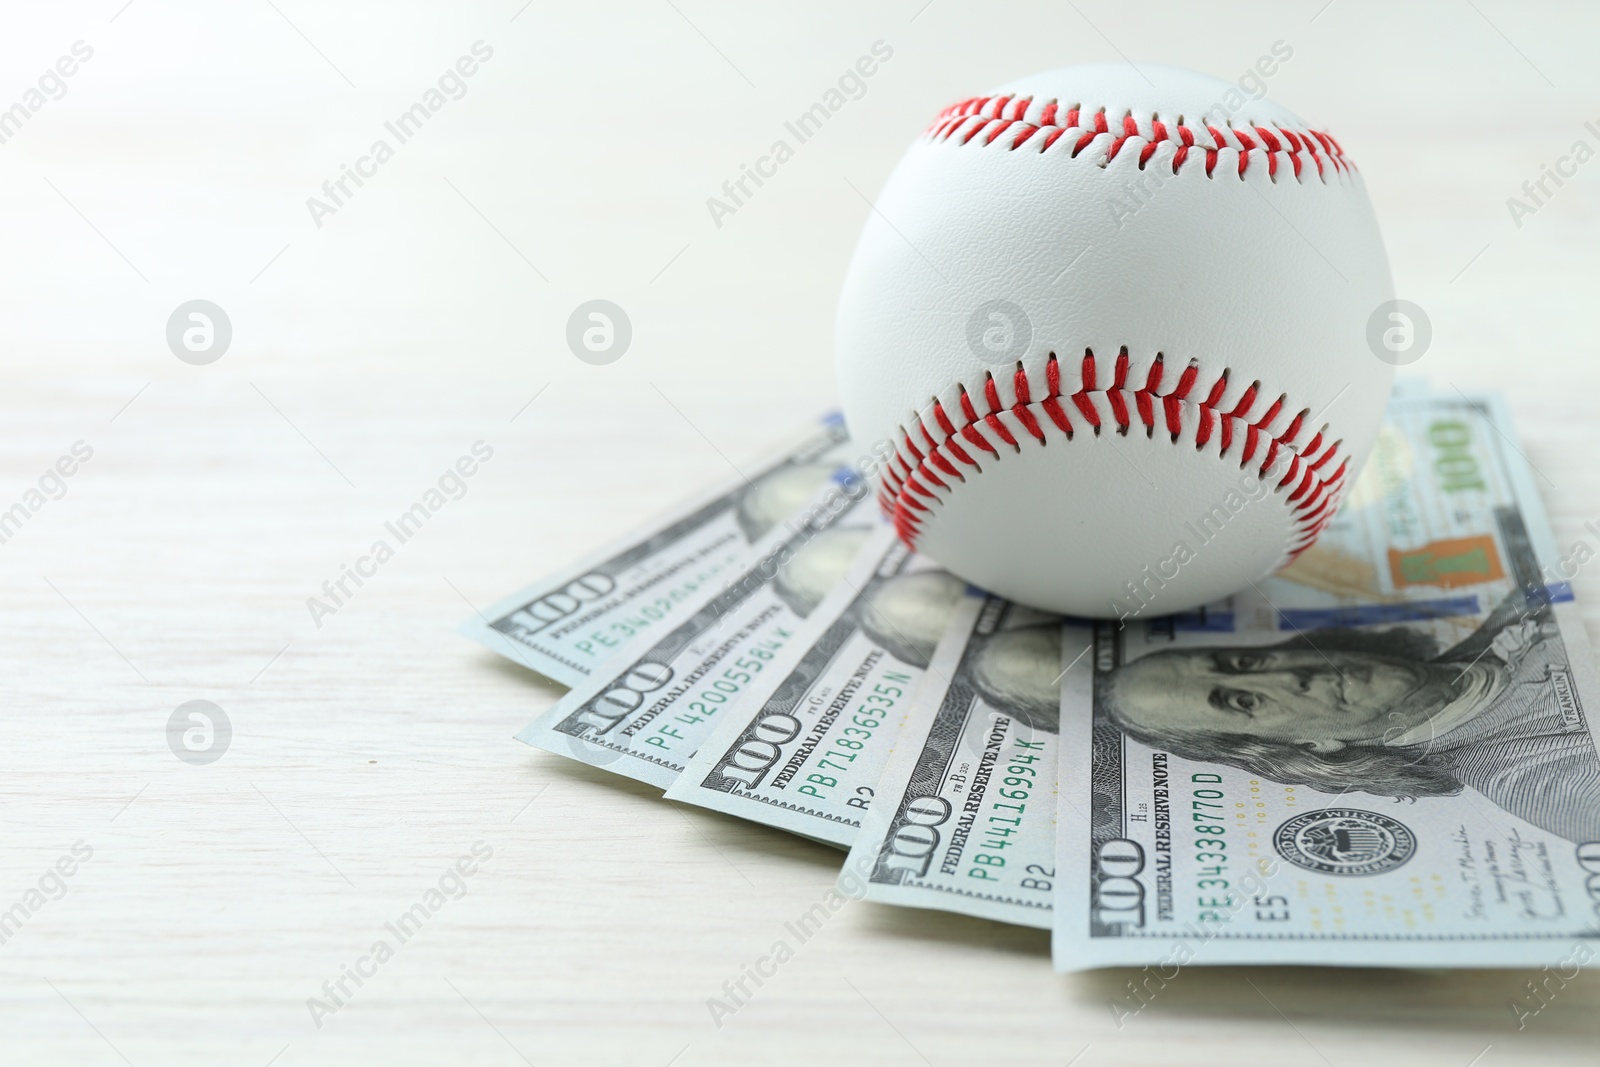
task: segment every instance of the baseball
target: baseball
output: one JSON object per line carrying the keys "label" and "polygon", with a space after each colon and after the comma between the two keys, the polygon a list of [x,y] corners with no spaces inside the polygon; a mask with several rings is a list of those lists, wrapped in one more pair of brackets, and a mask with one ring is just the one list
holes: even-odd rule
{"label": "baseball", "polygon": [[845,280],[836,323],[838,372],[847,421],[859,446],[892,455],[873,476],[881,505],[903,540],[973,584],[1036,606],[1084,617],[1151,616],[1186,610],[1227,596],[1292,561],[1328,524],[1379,428],[1394,370],[1366,344],[1368,317],[1393,295],[1383,244],[1360,175],[1333,136],[1266,98],[1252,100],[1233,83],[1176,68],[1108,64],[1071,67],[1030,76],[946,108],[908,151],[874,203]]}

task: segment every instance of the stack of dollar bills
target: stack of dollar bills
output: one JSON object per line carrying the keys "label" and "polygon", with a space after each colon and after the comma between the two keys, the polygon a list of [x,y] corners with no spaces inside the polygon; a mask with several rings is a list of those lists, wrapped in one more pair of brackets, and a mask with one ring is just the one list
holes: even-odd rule
{"label": "stack of dollar bills", "polygon": [[[1584,703],[1596,694],[1594,669],[1568,581],[1596,546],[1559,551],[1502,401],[1413,391],[1396,395],[1367,467],[1332,526],[1288,568],[1200,611],[1157,617],[1141,610],[1156,588],[1145,574],[1107,622],[1065,619],[984,593],[906,549],[885,525],[860,470],[869,456],[834,416],[788,443],[761,466],[463,624],[464,634],[571,690],[518,736],[525,743],[663,788],[667,796],[847,849],[840,887],[886,904],[948,911],[1051,930],[1058,969],[1210,963],[1362,964],[1422,967],[1535,965],[1592,954],[1586,940],[1600,937],[1600,759]],[[1234,504],[1222,502],[1186,526],[1197,562]]]}

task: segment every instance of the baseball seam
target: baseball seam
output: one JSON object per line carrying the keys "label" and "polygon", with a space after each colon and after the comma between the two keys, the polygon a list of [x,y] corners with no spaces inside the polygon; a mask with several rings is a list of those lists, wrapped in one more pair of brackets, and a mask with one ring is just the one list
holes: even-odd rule
{"label": "baseball seam", "polygon": [[958,389],[959,416],[954,419],[937,396],[927,413],[898,428],[901,440],[884,466],[879,503],[901,540],[914,551],[923,526],[959,482],[983,469],[973,452],[998,462],[1002,446],[1020,454],[1025,439],[1048,445],[1047,424],[1070,440],[1085,428],[1098,437],[1106,428],[1124,436],[1137,425],[1151,438],[1164,429],[1174,445],[1191,441],[1197,453],[1216,439],[1221,460],[1238,444],[1240,470],[1254,469],[1261,480],[1287,455],[1287,471],[1274,487],[1274,493],[1284,490],[1294,526],[1283,563],[1301,554],[1332,519],[1345,486],[1350,461],[1341,440],[1328,440],[1326,423],[1313,430],[1309,407],[1291,416],[1286,393],[1268,403],[1259,381],[1253,382],[1230,408],[1221,407],[1231,372],[1225,367],[1206,391],[1196,389],[1202,373],[1198,360],[1191,360],[1165,393],[1160,390],[1169,376],[1162,353],[1157,353],[1140,388],[1127,387],[1132,363],[1125,345],[1116,357],[1110,388],[1098,389],[1097,356],[1086,349],[1081,366],[1080,389],[1063,393],[1060,363],[1052,351],[1044,367],[1045,398],[1032,400],[1037,388],[1020,361],[1013,375],[1014,405],[1004,407],[992,372],[986,373],[982,392],[987,411],[980,415],[964,383]]}
{"label": "baseball seam", "polygon": [[[1163,121],[1157,114],[1140,119],[1125,110],[1114,134],[1105,107],[1085,116],[1079,104],[1062,107],[1057,100],[1010,95],[973,97],[943,109],[925,134],[932,141],[955,140],[961,145],[995,146],[1014,151],[1026,145],[1042,154],[1060,141],[1070,146],[1070,158],[1075,158],[1102,137],[1111,137],[1099,164],[1105,167],[1130,141],[1144,141],[1137,164],[1142,171],[1164,143],[1176,146],[1170,164],[1174,175],[1192,158],[1205,158],[1205,176],[1212,178],[1225,152],[1238,152],[1237,167],[1232,169],[1242,181],[1254,160],[1264,159],[1270,180],[1277,181],[1280,158],[1288,158],[1296,181],[1302,180],[1303,157],[1315,163],[1317,177],[1326,184],[1330,167],[1337,174],[1355,171],[1337,142],[1327,132],[1274,125],[1233,126],[1231,122],[1198,126]],[[1015,128],[1008,144],[1000,138]]]}

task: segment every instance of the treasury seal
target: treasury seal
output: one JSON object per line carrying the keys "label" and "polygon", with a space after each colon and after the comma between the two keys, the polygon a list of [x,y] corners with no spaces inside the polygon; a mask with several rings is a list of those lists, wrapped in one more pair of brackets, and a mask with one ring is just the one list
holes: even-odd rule
{"label": "treasury seal", "polygon": [[1335,875],[1368,875],[1382,873],[1402,866],[1416,851],[1416,838],[1405,825],[1389,817],[1360,809],[1332,808],[1303,813],[1285,822],[1274,832],[1273,843],[1275,850],[1286,860],[1305,869]]}

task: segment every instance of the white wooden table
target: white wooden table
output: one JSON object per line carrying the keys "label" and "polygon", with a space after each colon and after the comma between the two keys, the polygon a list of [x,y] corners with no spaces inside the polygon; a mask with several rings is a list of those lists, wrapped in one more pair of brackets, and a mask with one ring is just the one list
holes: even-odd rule
{"label": "white wooden table", "polygon": [[[720,1029],[705,1006],[831,886],[839,854],[780,833],[664,803],[654,791],[511,741],[560,691],[452,634],[460,618],[755,456],[766,441],[831,402],[831,307],[866,204],[905,144],[943,103],[1036,68],[1129,55],[1238,76],[1280,39],[1294,48],[1269,91],[1336,132],[1362,168],[1389,237],[1400,293],[1428,309],[1437,337],[1417,370],[1441,385],[1506,391],[1564,543],[1600,514],[1595,422],[1596,167],[1583,170],[1516,227],[1504,202],[1600,120],[1594,12],[1577,5],[1307,3],[1234,5],[880,3],[414,4],[98,2],[9,10],[0,44],[0,109],[83,40],[94,54],[1,145],[0,511],[81,440],[94,455],[0,547],[6,726],[0,753],[0,912],[24,905],[0,948],[0,1064],[881,1064],[1594,1063],[1600,1031],[1600,983],[1586,973],[1519,1029],[1508,1005],[1535,973],[1191,969],[1119,1029],[1108,1006],[1132,973],[1055,976],[1043,933],[931,913],[849,904]],[[704,204],[879,39],[895,50],[866,89],[719,228]],[[479,439],[494,458],[319,628],[305,605]],[[424,126],[316,226],[306,205],[481,39],[493,52]],[[580,364],[562,342],[570,310],[595,296],[621,303],[635,325],[632,349],[611,367]],[[492,855],[359,985],[343,975],[476,844]],[[172,309],[201,297],[227,311],[234,339],[215,364],[180,363],[163,337]],[[222,706],[234,733],[221,760],[194,767],[168,749],[168,716],[194,698]],[[1600,579],[1588,569],[1574,583],[1595,638]],[[343,1006],[316,1021],[306,1002],[344,978]],[[59,881],[48,873],[76,844],[93,854]]]}

